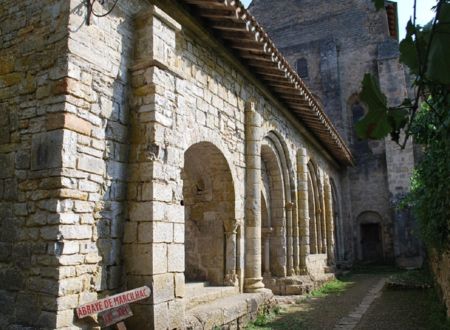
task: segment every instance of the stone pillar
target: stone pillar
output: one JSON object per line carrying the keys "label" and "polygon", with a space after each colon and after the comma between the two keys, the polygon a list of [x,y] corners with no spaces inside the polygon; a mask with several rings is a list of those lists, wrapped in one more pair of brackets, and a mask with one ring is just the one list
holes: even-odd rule
{"label": "stone pillar", "polygon": [[264,272],[263,276],[267,278],[271,278],[270,265],[270,237],[273,231],[273,227],[264,227],[266,228],[262,228],[262,235],[264,247]]}
{"label": "stone pillar", "polygon": [[[316,252],[318,253],[322,253],[322,203],[323,205],[321,198],[320,191],[317,196],[318,201],[317,202],[315,206],[316,206],[315,220],[316,238]],[[320,187],[317,188],[320,189]]]}
{"label": "stone pillar", "polygon": [[237,231],[240,224],[237,220],[233,219],[224,220],[224,230],[226,237],[226,256],[225,273],[224,284],[228,286],[235,286],[239,285],[239,280],[238,275],[236,270],[237,254]]}
{"label": "stone pillar", "polygon": [[322,253],[326,253],[327,249],[327,240],[326,233],[327,235],[326,220],[326,210],[324,194],[324,182],[325,180],[324,175],[322,171],[320,171],[319,188],[319,197],[321,213],[320,214],[320,221],[321,243],[321,247],[320,252]]}
{"label": "stone pillar", "polygon": [[301,275],[306,273],[306,258],[310,253],[310,239],[309,224],[310,220],[309,215],[308,190],[308,179],[307,175],[308,171],[307,164],[307,156],[305,148],[300,148],[297,155],[297,178],[298,182],[297,187],[298,215],[300,242],[300,255],[299,266]]}
{"label": "stone pillar", "polygon": [[256,292],[264,287],[261,274],[261,190],[260,186],[261,176],[261,120],[260,114],[255,110],[255,102],[249,102],[246,103],[245,116],[246,162],[246,180],[245,227],[246,248],[245,255],[245,269],[244,290],[247,292]]}
{"label": "stone pillar", "polygon": [[[184,317],[184,303],[185,285],[184,272],[185,268],[184,223],[184,208],[181,204],[181,185],[172,184],[181,182],[180,159],[176,158],[170,159],[165,158],[168,148],[176,149],[164,133],[173,129],[174,110],[177,105],[158,101],[170,93],[176,94],[175,85],[170,83],[170,79],[179,79],[173,70],[178,63],[176,53],[177,35],[181,28],[179,24],[157,7],[151,5],[147,10],[143,10],[134,18],[135,26],[134,34],[135,42],[133,65],[129,68],[131,76],[130,104],[131,124],[128,185],[128,219],[125,223],[123,242],[123,256],[126,266],[125,270],[128,289],[147,284],[153,291],[149,299],[133,306],[134,317],[127,320],[127,326],[136,329],[168,329],[181,328]],[[163,169],[177,174],[175,179],[171,183]]]}
{"label": "stone pillar", "polygon": [[292,202],[288,202],[285,206],[286,210],[287,230],[287,276],[291,276],[295,274],[295,272],[293,264],[293,209],[295,204]]}
{"label": "stone pillar", "polygon": [[334,242],[334,229],[333,208],[331,188],[330,182],[327,176],[324,180],[324,191],[325,209],[326,229],[327,255],[328,265],[335,265]]}
{"label": "stone pillar", "polygon": [[[300,269],[299,265],[300,261],[300,251],[299,253],[300,245],[299,229],[298,212],[298,208],[296,204],[293,208],[292,212],[293,232],[293,260],[294,258],[293,266],[295,274],[300,274]],[[297,202],[297,195],[295,192],[293,200]]]}

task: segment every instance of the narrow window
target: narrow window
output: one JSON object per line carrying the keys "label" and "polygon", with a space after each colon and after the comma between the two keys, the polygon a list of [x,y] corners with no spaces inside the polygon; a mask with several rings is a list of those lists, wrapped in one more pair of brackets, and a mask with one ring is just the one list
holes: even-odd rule
{"label": "narrow window", "polygon": [[301,78],[308,78],[308,66],[307,61],[305,58],[301,58],[296,61],[296,68],[297,72]]}

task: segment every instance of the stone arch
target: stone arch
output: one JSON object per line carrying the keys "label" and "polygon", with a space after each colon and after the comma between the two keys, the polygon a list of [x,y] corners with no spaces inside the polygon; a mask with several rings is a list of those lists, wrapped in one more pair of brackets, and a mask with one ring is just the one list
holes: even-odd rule
{"label": "stone arch", "polygon": [[336,261],[339,262],[345,259],[344,251],[345,253],[344,240],[344,227],[341,210],[341,199],[336,186],[334,179],[330,177],[330,181],[332,202],[334,229],[335,251]]}
{"label": "stone arch", "polygon": [[[273,233],[267,237],[263,238],[270,241],[270,248],[265,252],[270,254],[270,271],[273,276],[286,276],[286,218],[284,205],[286,196],[284,186],[284,180],[281,161],[277,152],[273,144],[269,140],[265,139],[261,146],[261,179],[266,190],[266,206],[270,214],[270,218],[266,223],[270,223],[270,227],[262,228],[263,233]],[[266,243],[262,242],[263,246]]]}
{"label": "stone arch", "polygon": [[358,228],[357,232],[358,236],[358,259],[367,262],[379,262],[384,261],[383,227],[383,217],[377,212],[369,210],[360,213],[357,217],[357,224]]}
{"label": "stone arch", "polygon": [[207,281],[213,285],[223,285],[226,274],[226,260],[225,251],[227,250],[225,233],[230,223],[235,222],[235,192],[231,170],[223,154],[216,146],[209,142],[199,142],[189,147],[184,154],[183,185],[183,200],[185,212],[185,276],[187,281]]}
{"label": "stone arch", "polygon": [[320,183],[317,171],[317,167],[311,159],[307,164],[308,170],[308,200],[310,223],[310,250],[312,254],[322,253],[322,228],[321,224],[322,220],[321,213],[322,208],[322,204],[319,192],[319,187]]}
{"label": "stone arch", "polygon": [[267,133],[265,139],[268,141],[274,146],[280,160],[284,181],[285,196],[286,220],[287,262],[287,267],[288,275],[293,275],[295,271],[295,266],[298,270],[298,235],[297,207],[295,207],[297,198],[296,191],[295,174],[295,170],[293,166],[288,147],[285,140],[278,132],[272,130]]}
{"label": "stone arch", "polygon": [[[236,193],[235,200],[235,218],[240,222],[242,222],[244,218],[244,205],[243,196],[237,195],[239,191],[240,178],[238,174],[236,166],[233,166],[233,162],[231,161],[234,157],[227,146],[225,142],[218,132],[213,130],[199,130],[192,134],[188,134],[185,136],[186,146],[186,151],[190,145],[191,146],[201,143],[209,143],[219,150],[229,165],[230,172],[233,179],[233,186]],[[183,163],[180,167],[184,167]],[[243,176],[241,180],[244,180]]]}

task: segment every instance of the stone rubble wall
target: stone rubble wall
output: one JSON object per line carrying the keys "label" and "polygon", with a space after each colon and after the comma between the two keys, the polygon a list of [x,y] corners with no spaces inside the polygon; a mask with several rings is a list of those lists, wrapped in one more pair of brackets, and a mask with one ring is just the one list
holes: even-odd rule
{"label": "stone rubble wall", "polygon": [[[64,246],[57,241],[59,223],[69,223],[75,220],[76,214],[66,215],[58,213],[68,205],[61,200],[62,196],[78,193],[72,190],[73,183],[71,178],[62,175],[63,169],[72,165],[76,159],[62,156],[62,150],[73,146],[75,133],[73,129],[77,122],[76,118],[69,118],[67,123],[72,129],[62,129],[60,124],[55,124],[50,118],[65,109],[65,91],[67,87],[64,77],[67,70],[67,32],[69,5],[67,1],[48,0],[38,1],[0,1],[0,294],[0,329],[19,327],[51,328],[55,326],[58,310],[74,306],[70,296],[62,298],[73,286],[61,287],[65,274],[57,268],[71,261],[61,255],[74,247],[70,245]],[[61,230],[66,237],[75,233],[62,225]]]}
{"label": "stone rubble wall", "polygon": [[439,256],[437,252],[430,252],[430,265],[437,283],[439,285],[442,296],[442,299],[447,309],[447,315],[450,319],[450,253],[448,251]]}

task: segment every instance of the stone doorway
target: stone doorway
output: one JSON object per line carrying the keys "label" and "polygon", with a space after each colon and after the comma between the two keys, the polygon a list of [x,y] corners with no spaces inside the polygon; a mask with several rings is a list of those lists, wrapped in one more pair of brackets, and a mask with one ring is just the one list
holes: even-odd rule
{"label": "stone doorway", "polygon": [[219,149],[209,142],[201,142],[192,146],[186,151],[184,156],[185,164],[183,174],[183,190],[185,214],[185,274],[186,282],[206,282],[210,285],[220,286],[229,283],[229,276],[225,279],[229,272],[235,272],[236,266],[236,244],[232,245],[232,237],[236,243],[236,227],[232,225],[235,221],[234,213],[235,197],[232,176],[227,161]]}
{"label": "stone doorway", "polygon": [[361,246],[363,261],[368,262],[378,262],[383,260],[382,237],[381,231],[381,227],[379,223],[367,223],[365,224],[361,224]]}

